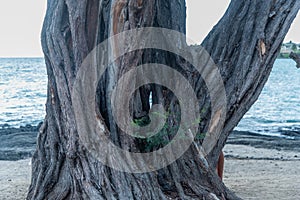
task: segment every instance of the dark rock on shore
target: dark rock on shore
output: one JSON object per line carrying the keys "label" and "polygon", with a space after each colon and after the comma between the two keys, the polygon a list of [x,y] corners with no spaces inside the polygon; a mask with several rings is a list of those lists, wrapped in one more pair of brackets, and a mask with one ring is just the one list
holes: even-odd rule
{"label": "dark rock on shore", "polygon": [[[237,131],[233,131],[233,132],[229,137],[227,141],[227,145],[228,144],[249,145],[250,146],[258,148],[263,148],[281,150],[295,151],[300,152],[300,139],[296,137],[292,138],[281,137],[277,137],[265,135],[258,134],[250,132]],[[291,134],[295,135],[297,133],[295,132],[291,133],[286,131],[285,135],[291,137]]]}
{"label": "dark rock on shore", "polygon": [[295,61],[296,63],[296,67],[299,68],[300,68],[300,55],[293,52],[291,52],[289,56],[289,57]]}
{"label": "dark rock on shore", "polygon": [[[32,126],[30,125],[22,126],[19,128],[12,128],[7,125],[7,126],[0,128],[0,160],[17,160],[24,159],[32,157],[35,150],[38,131],[41,125],[41,123],[37,126]],[[270,149],[285,150],[296,151],[300,152],[300,131],[296,130],[290,131],[281,131],[281,135],[289,137],[277,137],[269,136],[248,132],[237,131],[233,131],[233,132],[228,139],[227,144],[246,145],[252,146],[258,148],[265,148]],[[292,137],[295,139],[288,139]]]}
{"label": "dark rock on shore", "polygon": [[32,156],[34,152],[36,145],[36,140],[38,131],[41,124],[37,125],[39,126],[32,126],[30,125],[22,126],[19,128],[11,128],[8,126],[0,128],[0,160],[18,160],[28,158]]}
{"label": "dark rock on shore", "polygon": [[298,127],[293,127],[293,129],[291,130],[287,128],[283,128],[279,130],[280,134],[286,136],[291,137],[297,139],[299,139],[300,141],[300,128]]}

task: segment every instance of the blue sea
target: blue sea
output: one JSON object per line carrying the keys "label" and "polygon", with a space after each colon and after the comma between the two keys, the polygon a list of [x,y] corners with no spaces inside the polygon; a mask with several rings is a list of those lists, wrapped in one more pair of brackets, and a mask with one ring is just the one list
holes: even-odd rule
{"label": "blue sea", "polygon": [[257,101],[243,118],[236,129],[242,131],[248,131],[265,135],[289,137],[290,133],[297,132],[299,135],[300,131],[300,69],[296,69],[296,63],[290,59],[277,59],[275,63],[271,74],[258,100]]}
{"label": "blue sea", "polygon": [[[258,100],[244,117],[235,130],[245,131],[268,135],[283,137],[290,137],[283,134],[290,131],[300,132],[300,69],[297,69],[293,60],[277,60],[270,77],[265,87]],[[35,125],[42,121],[45,115],[45,107],[47,82],[46,67],[42,58],[0,58],[0,128],[9,126],[14,127],[24,126],[28,124]]]}
{"label": "blue sea", "polygon": [[15,127],[23,126],[27,124],[37,125],[38,123],[42,121],[45,115],[45,107],[47,87],[47,83],[46,68],[44,63],[44,59],[40,58],[0,58],[0,127],[7,125]]}

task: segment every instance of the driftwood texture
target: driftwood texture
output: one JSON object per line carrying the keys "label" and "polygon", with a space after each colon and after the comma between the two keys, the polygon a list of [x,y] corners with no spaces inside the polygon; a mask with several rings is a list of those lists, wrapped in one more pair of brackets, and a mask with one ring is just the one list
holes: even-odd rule
{"label": "driftwood texture", "polygon": [[[162,27],[185,33],[186,19],[185,0],[154,0],[148,1],[136,0],[49,0],[42,33],[42,43],[48,74],[48,97],[46,105],[47,114],[38,136],[37,149],[32,160],[32,178],[27,199],[134,199],[239,199],[222,182],[217,176],[214,170],[221,150],[225,144],[227,137],[243,116],[257,99],[267,80],[284,38],[300,7],[300,0],[233,0],[224,16],[208,35],[202,45],[210,54],[219,69],[223,79],[227,98],[226,123],[219,133],[220,137],[217,143],[204,160],[198,150],[204,140],[198,139],[182,157],[168,167],[155,172],[140,174],[134,174],[119,172],[105,166],[90,155],[79,139],[72,104],[71,95],[77,73],[84,59],[95,46],[109,37],[122,31],[142,27]],[[181,58],[168,52],[149,50],[139,50],[128,54],[117,60],[112,70],[107,71],[99,83],[96,100],[101,121],[106,127],[104,134],[109,135],[110,139],[124,149],[143,152],[147,143],[128,136],[118,129],[112,115],[109,94],[120,77],[130,69],[142,63],[160,63],[165,64],[182,73],[188,78],[198,97],[201,116],[199,133],[207,132],[211,112],[209,96],[204,82],[198,74],[191,70],[192,67]],[[169,127],[176,127],[179,122],[177,115],[179,113],[178,102],[171,92],[158,85],[149,85],[141,88],[134,95],[131,106],[133,118],[140,119],[147,116],[149,112],[149,95],[152,91],[153,103],[162,103],[171,114],[168,120],[167,136],[163,136],[168,142],[175,132]],[[192,51],[197,51],[201,47],[194,46]],[[152,149],[160,147],[154,145]]]}

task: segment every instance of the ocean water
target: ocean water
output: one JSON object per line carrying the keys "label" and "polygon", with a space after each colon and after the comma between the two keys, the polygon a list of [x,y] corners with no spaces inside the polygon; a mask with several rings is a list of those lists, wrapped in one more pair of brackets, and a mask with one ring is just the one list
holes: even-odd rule
{"label": "ocean water", "polygon": [[242,131],[249,131],[266,135],[289,137],[294,138],[293,134],[299,137],[300,135],[300,69],[297,69],[294,61],[290,59],[278,59],[276,61],[271,74],[259,98],[243,118],[235,129]]}
{"label": "ocean water", "polygon": [[29,124],[36,125],[43,120],[45,113],[45,108],[47,83],[46,68],[44,63],[44,59],[40,58],[0,58],[0,127],[7,125],[14,127],[25,126],[23,125]]}
{"label": "ocean water", "polygon": [[[258,100],[244,117],[236,128],[236,130],[243,131],[248,131],[263,134],[286,137],[292,137],[288,133],[295,132],[300,134],[300,70],[295,67],[294,61],[290,60],[277,60],[275,64],[269,80],[266,85]],[[46,91],[47,82],[46,69],[43,58],[0,58],[0,128],[8,125],[14,127],[23,126],[27,124],[36,125],[43,120],[45,113]]]}

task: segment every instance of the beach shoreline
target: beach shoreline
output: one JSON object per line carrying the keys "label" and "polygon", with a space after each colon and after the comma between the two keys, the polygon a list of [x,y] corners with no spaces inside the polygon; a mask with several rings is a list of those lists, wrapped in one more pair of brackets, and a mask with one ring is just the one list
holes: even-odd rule
{"label": "beach shoreline", "polygon": [[[224,183],[239,196],[244,199],[294,199],[299,196],[300,186],[300,140],[295,140],[286,138],[269,136],[246,132],[235,131],[230,135],[224,149],[225,159]],[[35,150],[35,143],[39,126],[28,126],[17,128],[4,128],[0,129],[0,199],[12,199],[17,200],[25,199],[30,184],[31,174],[31,157]]]}
{"label": "beach shoreline", "polygon": [[[300,186],[300,174],[298,173],[300,169],[300,152],[281,150],[282,151],[262,148],[257,148],[246,145],[237,145],[227,144],[224,149],[225,157],[225,162],[224,181],[225,185],[235,192],[238,196],[244,199],[279,199],[291,200],[299,196]],[[13,199],[16,200],[20,200],[25,199],[27,194],[30,183],[31,171],[31,159],[24,159],[26,160],[12,161],[0,161],[0,168],[3,169],[0,173],[0,199],[7,200]]]}
{"label": "beach shoreline", "polygon": [[[15,128],[7,126],[0,128],[0,160],[16,161],[31,158],[35,150],[38,131],[41,125],[41,123],[36,126],[30,125],[22,126],[18,128]],[[258,148],[281,150],[293,151],[300,152],[300,132],[291,131],[289,132],[285,132],[285,137],[281,137],[264,135],[250,132],[240,131],[233,131],[230,135],[228,139],[226,144],[242,145],[246,145]],[[290,139],[295,138],[297,139]]]}
{"label": "beach shoreline", "polygon": [[32,157],[36,147],[36,143],[37,139],[38,131],[41,125],[41,123],[36,126],[31,125],[21,126],[19,128],[9,127],[8,125],[0,127],[0,160],[3,160],[14,161],[26,159]]}

